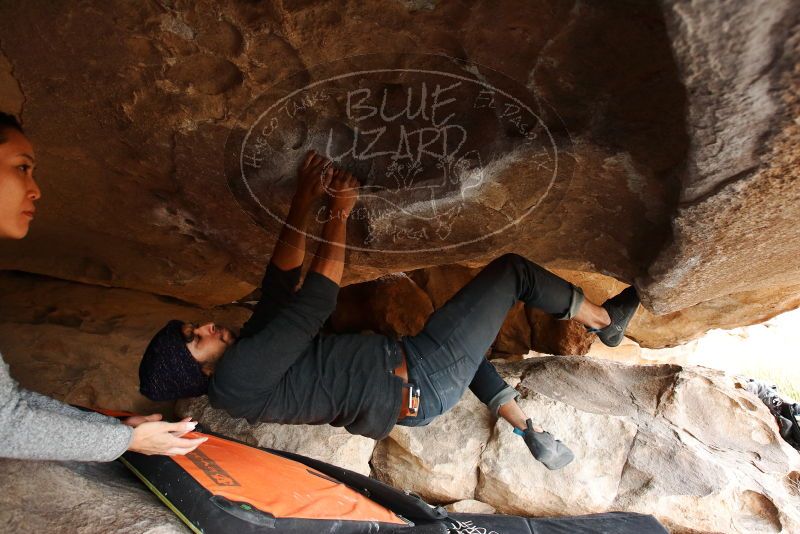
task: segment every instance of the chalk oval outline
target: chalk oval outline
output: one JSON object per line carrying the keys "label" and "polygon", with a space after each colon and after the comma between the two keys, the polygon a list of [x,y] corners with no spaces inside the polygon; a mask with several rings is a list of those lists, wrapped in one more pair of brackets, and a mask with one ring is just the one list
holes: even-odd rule
{"label": "chalk oval outline", "polygon": [[[306,232],[290,224],[283,218],[275,214],[261,202],[248,183],[244,170],[244,152],[251,134],[256,125],[260,124],[263,118],[276,107],[298,94],[323,84],[359,75],[386,73],[410,73],[439,75],[475,84],[496,92],[518,104],[539,122],[547,133],[553,152],[554,169],[549,184],[539,199],[515,220],[498,229],[478,237],[457,243],[426,248],[418,248],[406,250],[385,250],[358,246],[346,243],[344,247],[363,252],[398,254],[411,254],[423,252],[434,252],[452,249],[481,241],[505,231],[516,225],[538,207],[548,195],[556,182],[559,166],[559,151],[549,127],[530,107],[514,96],[486,82],[448,72],[424,69],[392,68],[388,69],[372,69],[355,71],[330,77],[310,83],[280,98],[259,115],[248,129],[243,139],[238,159],[241,181],[253,201],[273,219],[289,228],[321,243],[332,243],[332,242]],[[476,63],[466,62],[444,55],[428,54],[410,54],[415,56],[445,58],[463,65],[478,67]],[[331,65],[335,62],[317,65],[293,74],[292,76],[326,65]],[[362,57],[375,57],[383,54],[368,54],[361,56],[354,56],[343,59],[353,60]],[[496,73],[524,87],[513,79],[488,67],[481,67]],[[553,110],[559,120],[558,114]]]}

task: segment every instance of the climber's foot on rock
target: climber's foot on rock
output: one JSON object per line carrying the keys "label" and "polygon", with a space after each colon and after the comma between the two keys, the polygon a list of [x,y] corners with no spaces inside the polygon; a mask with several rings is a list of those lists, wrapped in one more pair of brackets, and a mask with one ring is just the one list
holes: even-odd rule
{"label": "climber's foot on rock", "polygon": [[531,418],[526,421],[527,428],[522,433],[522,437],[535,459],[545,465],[548,469],[553,470],[561,469],[568,464],[574,459],[574,455],[570,449],[559,440],[555,439],[550,433],[544,431],[538,432],[533,429]]}
{"label": "climber's foot on rock", "polygon": [[624,337],[625,331],[630,321],[638,308],[640,300],[635,288],[630,286],[618,294],[605,302],[601,305],[607,311],[611,321],[609,325],[601,329],[587,327],[587,331],[591,333],[596,333],[602,342],[609,347],[615,347],[619,345]]}

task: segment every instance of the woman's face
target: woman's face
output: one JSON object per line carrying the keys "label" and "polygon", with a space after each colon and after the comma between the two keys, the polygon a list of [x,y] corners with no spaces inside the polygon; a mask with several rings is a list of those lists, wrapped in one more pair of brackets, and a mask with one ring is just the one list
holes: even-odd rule
{"label": "woman's face", "polygon": [[35,164],[33,147],[24,134],[12,128],[7,128],[2,132],[7,141],[0,143],[0,238],[22,239],[28,232],[30,224],[33,219],[35,210],[34,202],[40,198],[41,193],[33,177],[33,172]]}

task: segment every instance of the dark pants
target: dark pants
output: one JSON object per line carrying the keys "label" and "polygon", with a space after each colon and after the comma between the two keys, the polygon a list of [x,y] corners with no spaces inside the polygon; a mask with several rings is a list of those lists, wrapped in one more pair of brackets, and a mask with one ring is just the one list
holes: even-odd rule
{"label": "dark pants", "polygon": [[495,259],[487,265],[446,303],[432,314],[420,334],[401,338],[408,357],[409,382],[419,387],[421,392],[419,414],[415,417],[407,417],[397,422],[406,426],[423,426],[450,409],[458,402],[467,387],[496,414],[498,407],[518,395],[498,374],[493,365],[484,358],[496,337],[510,309],[520,299],[528,306],[540,309],[560,319],[569,319],[575,315],[584,297],[580,289],[520,255],[509,253]]}

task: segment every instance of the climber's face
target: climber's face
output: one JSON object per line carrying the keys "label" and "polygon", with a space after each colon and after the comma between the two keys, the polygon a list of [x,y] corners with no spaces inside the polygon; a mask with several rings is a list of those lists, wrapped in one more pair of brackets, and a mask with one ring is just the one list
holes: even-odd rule
{"label": "climber's face", "polygon": [[182,334],[189,350],[192,355],[201,365],[206,374],[212,374],[217,361],[221,358],[227,348],[235,343],[236,337],[229,329],[217,325],[211,322],[200,325],[189,323],[183,323]]}
{"label": "climber's face", "polygon": [[41,193],[33,177],[35,164],[33,148],[26,136],[13,128],[6,128],[1,133],[6,142],[0,143],[0,238],[20,239],[26,236],[35,211],[34,202],[40,198]]}

